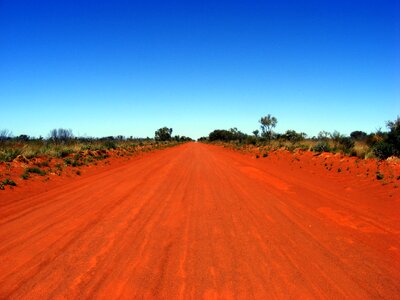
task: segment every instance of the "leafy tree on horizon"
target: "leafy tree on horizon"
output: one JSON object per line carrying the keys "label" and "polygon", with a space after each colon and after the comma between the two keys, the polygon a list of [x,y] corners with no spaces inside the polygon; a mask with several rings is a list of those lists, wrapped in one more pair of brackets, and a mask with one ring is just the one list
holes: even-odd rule
{"label": "leafy tree on horizon", "polygon": [[262,136],[267,138],[269,140],[273,139],[272,138],[272,129],[276,127],[277,121],[278,123],[277,118],[268,114],[267,116],[261,117],[261,119],[259,121],[262,132]]}
{"label": "leafy tree on horizon", "polygon": [[217,129],[216,129],[209,134],[209,140],[212,141],[218,141],[216,140],[223,141],[229,141],[234,140],[234,134],[231,130]]}
{"label": "leafy tree on horizon", "polygon": [[155,140],[158,141],[167,141],[171,140],[172,136],[172,132],[173,130],[172,128],[164,127],[155,131]]}
{"label": "leafy tree on horizon", "polygon": [[301,141],[305,139],[307,135],[303,132],[301,132],[299,133],[294,130],[288,130],[281,136],[285,139],[292,142],[292,143],[296,143]]}
{"label": "leafy tree on horizon", "polygon": [[252,132],[256,138],[258,138],[259,132],[259,130],[255,130]]}
{"label": "leafy tree on horizon", "polygon": [[365,140],[367,137],[367,133],[362,131],[356,130],[358,131],[354,131],[350,133],[350,137],[354,140],[361,141],[361,140]]}

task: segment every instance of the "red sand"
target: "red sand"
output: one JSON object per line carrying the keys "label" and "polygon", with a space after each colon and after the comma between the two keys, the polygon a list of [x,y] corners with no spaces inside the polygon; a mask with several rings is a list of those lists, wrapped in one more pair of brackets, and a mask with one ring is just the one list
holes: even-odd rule
{"label": "red sand", "polygon": [[[271,153],[268,157],[258,159],[219,147],[195,143],[189,143],[103,168],[94,168],[81,177],[66,178],[0,192],[0,298],[26,298],[33,299],[60,298],[180,298],[339,298],[398,298],[400,294],[400,197],[395,170],[392,177],[385,182],[355,171],[351,161],[332,160],[333,166],[329,172],[322,163],[326,158],[305,153],[293,155],[285,152]],[[342,172],[333,171],[340,167]]]}

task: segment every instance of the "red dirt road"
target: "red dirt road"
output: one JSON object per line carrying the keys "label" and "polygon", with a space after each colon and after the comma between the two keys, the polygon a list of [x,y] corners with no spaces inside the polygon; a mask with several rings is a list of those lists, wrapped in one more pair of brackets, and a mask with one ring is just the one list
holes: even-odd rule
{"label": "red dirt road", "polygon": [[184,145],[161,151],[100,173],[69,181],[65,185],[52,188],[39,194],[14,199],[10,190],[0,196],[0,299],[28,298],[33,299],[62,298],[72,299],[95,298],[111,299],[118,298],[261,298],[400,298],[400,200],[395,197],[387,197],[377,188],[354,182],[320,176],[271,167],[267,160],[255,159],[219,147],[193,143]]}

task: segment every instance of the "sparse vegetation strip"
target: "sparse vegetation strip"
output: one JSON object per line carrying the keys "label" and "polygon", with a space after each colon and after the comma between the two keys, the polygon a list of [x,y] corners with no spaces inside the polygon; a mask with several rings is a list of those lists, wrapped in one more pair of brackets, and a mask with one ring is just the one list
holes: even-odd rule
{"label": "sparse vegetation strip", "polygon": [[304,133],[293,130],[288,130],[283,133],[278,133],[273,131],[278,122],[277,118],[269,114],[267,116],[261,117],[259,121],[261,132],[257,129],[253,131],[253,135],[245,134],[236,128],[232,128],[228,130],[222,129],[213,130],[208,136],[199,138],[198,141],[202,142],[223,144],[225,146],[240,150],[245,150],[254,147],[258,147],[261,153],[267,153],[274,150],[285,149],[292,152],[300,150],[307,151],[313,151],[318,155],[323,152],[340,153],[361,158],[375,158],[379,160],[386,159],[393,156],[400,157],[400,117],[393,121],[387,121],[387,131],[378,130],[375,132],[368,134],[362,131],[354,131],[348,136],[342,134],[337,131],[329,132],[321,130],[317,136],[309,137]]}
{"label": "sparse vegetation strip", "polygon": [[[4,179],[4,181],[0,181],[0,187],[3,191],[6,185],[13,186],[10,181],[6,181],[5,176],[16,166],[22,166],[23,172],[18,175],[21,179],[26,180],[35,176],[45,176],[48,174],[54,174],[61,175],[66,168],[77,168],[90,165],[96,165],[101,161],[108,159],[110,157],[128,157],[143,152],[170,147],[192,140],[193,139],[183,136],[172,136],[172,128],[164,127],[157,130],[154,138],[139,138],[119,136],[111,136],[99,138],[76,137],[72,134],[72,130],[60,128],[51,130],[47,138],[41,137],[37,138],[26,135],[13,136],[9,130],[0,130],[0,180]],[[80,175],[83,173],[79,170],[74,170],[73,174]]]}

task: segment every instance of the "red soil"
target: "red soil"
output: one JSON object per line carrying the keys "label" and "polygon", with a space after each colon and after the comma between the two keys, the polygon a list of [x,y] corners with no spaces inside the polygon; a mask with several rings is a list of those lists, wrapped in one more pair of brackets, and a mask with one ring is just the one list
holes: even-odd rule
{"label": "red soil", "polygon": [[397,298],[400,292],[400,194],[397,186],[398,167],[388,169],[383,180],[377,180],[371,168],[368,176],[362,173],[371,167],[340,157],[328,158],[328,172],[324,155],[316,156],[306,153],[291,154],[279,151],[258,159],[219,147],[195,143],[190,143],[106,167],[102,170],[95,168],[79,177],[66,178],[38,184],[35,188],[18,187],[0,192],[0,298],[130,298],[234,298]]}

